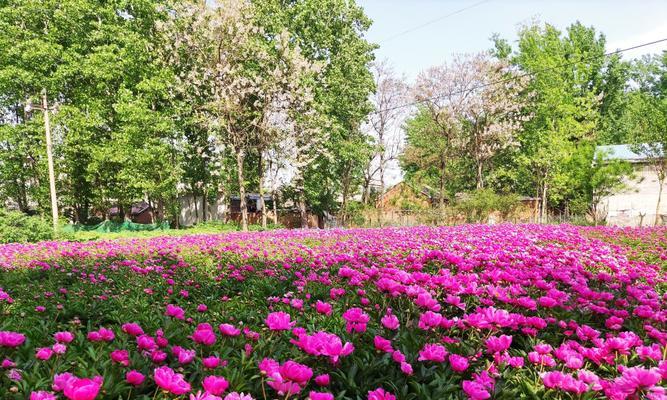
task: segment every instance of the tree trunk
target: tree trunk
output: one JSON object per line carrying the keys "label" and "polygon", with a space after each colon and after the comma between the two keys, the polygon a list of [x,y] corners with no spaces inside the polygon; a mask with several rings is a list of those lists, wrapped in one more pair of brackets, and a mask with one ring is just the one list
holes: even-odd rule
{"label": "tree trunk", "polygon": [[301,227],[302,228],[308,228],[308,222],[306,206],[305,192],[304,191],[302,187],[298,195],[298,206],[300,215]]}
{"label": "tree trunk", "polygon": [[481,190],[484,186],[483,181],[483,166],[482,162],[478,160],[477,162],[476,171],[476,178],[477,182],[476,183],[476,188]]}
{"label": "tree trunk", "polygon": [[546,215],[547,205],[547,195],[548,185],[546,179],[546,175],[545,173],[545,178],[543,184],[542,193],[542,197],[540,215],[540,223],[542,224],[546,223],[546,219],[547,213]]}
{"label": "tree trunk", "polygon": [[441,172],[439,188],[439,208],[440,208],[439,212],[441,213],[444,208],[445,192],[446,175],[445,172],[446,165],[444,161],[445,160],[441,160]]}
{"label": "tree trunk", "polygon": [[245,155],[243,149],[236,148],[237,173],[239,188],[240,203],[241,221],[241,228],[243,232],[248,232],[248,218],[247,209],[245,188],[244,177],[244,159]]}
{"label": "tree trunk", "polygon": [[654,226],[656,226],[659,224],[660,214],[659,215],[661,200],[665,178],[664,174],[659,174],[658,181],[660,186],[659,189],[656,207],[655,217],[654,222]]}
{"label": "tree trunk", "polygon": [[275,188],[272,192],[272,196],[273,210],[273,221],[274,225],[278,225],[277,205],[276,197],[275,192]]}
{"label": "tree trunk", "polygon": [[202,221],[205,222],[207,221],[207,212],[208,204],[207,197],[208,199],[206,185],[205,185],[203,190],[202,199]]}
{"label": "tree trunk", "polygon": [[267,215],[265,207],[264,194],[264,187],[263,183],[264,175],[264,168],[262,154],[261,150],[259,151],[258,170],[258,178],[259,200],[258,207],[261,211],[261,225],[263,229],[267,229]]}

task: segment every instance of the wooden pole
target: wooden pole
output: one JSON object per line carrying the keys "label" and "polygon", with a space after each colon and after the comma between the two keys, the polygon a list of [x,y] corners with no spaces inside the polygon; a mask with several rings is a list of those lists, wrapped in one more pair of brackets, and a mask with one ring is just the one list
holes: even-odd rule
{"label": "wooden pole", "polygon": [[52,214],[54,232],[57,232],[58,226],[58,210],[54,166],[52,150],[52,144],[49,113],[48,102],[46,89],[42,89],[42,108],[44,113],[44,117],[46,141],[46,147],[48,166],[50,191]]}

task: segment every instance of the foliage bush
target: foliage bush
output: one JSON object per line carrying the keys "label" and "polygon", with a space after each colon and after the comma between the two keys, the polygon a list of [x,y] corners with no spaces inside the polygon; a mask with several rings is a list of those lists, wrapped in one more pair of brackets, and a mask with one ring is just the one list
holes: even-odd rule
{"label": "foliage bush", "polygon": [[486,222],[492,212],[499,212],[502,219],[505,220],[510,219],[516,211],[519,205],[519,199],[517,195],[513,194],[498,194],[489,189],[481,189],[472,192],[466,193],[456,202],[455,207],[465,218],[467,222]]}
{"label": "foliage bush", "polygon": [[29,216],[19,211],[7,210],[0,207],[0,243],[7,243],[18,242],[22,243],[29,242],[34,242],[53,239],[54,235],[53,228],[50,222],[38,216]]}

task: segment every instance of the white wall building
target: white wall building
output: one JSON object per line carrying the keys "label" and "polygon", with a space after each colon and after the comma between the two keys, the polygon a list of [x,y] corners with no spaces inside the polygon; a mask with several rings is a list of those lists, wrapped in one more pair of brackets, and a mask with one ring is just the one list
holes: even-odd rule
{"label": "white wall building", "polygon": [[[660,189],[656,172],[644,155],[634,152],[629,145],[612,145],[610,146],[598,146],[597,150],[605,152],[607,159],[618,159],[627,161],[633,165],[634,177],[625,179],[626,188],[602,200],[602,204],[607,213],[607,224],[622,226],[652,226],[655,219],[658,194]],[[664,224],[661,216],[667,216],[667,188],[663,187],[663,192],[658,217],[660,224]]]}

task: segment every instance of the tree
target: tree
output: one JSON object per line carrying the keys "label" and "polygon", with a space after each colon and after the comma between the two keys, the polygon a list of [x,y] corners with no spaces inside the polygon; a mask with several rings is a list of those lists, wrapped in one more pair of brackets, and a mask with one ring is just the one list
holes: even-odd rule
{"label": "tree", "polygon": [[637,63],[636,68],[635,79],[638,84],[638,89],[630,94],[629,106],[627,112],[628,126],[634,131],[634,139],[632,145],[633,150],[646,158],[657,176],[659,188],[655,214],[654,225],[659,224],[661,202],[664,185],[667,174],[667,157],[665,157],[665,149],[667,149],[667,52],[663,52],[662,56],[646,58]]}
{"label": "tree", "polygon": [[380,187],[380,194],[385,192],[385,172],[388,163],[396,159],[401,151],[401,138],[396,124],[405,113],[404,103],[408,100],[405,77],[398,77],[387,61],[373,63],[372,68],[375,79],[375,93],[371,96],[375,109],[369,115],[366,127],[373,139],[373,150],[365,168],[363,190],[363,203],[367,204],[369,199],[371,182],[379,175]]}
{"label": "tree", "polygon": [[460,111],[464,126],[462,133],[466,142],[465,146],[468,154],[474,161],[476,173],[476,188],[481,190],[484,186],[484,171],[493,157],[499,152],[507,148],[518,145],[517,136],[526,121],[530,119],[529,115],[523,112],[526,106],[526,97],[531,96],[525,93],[529,78],[518,75],[504,60],[497,60],[484,53],[480,53],[464,60],[462,67],[470,71],[473,88],[470,93],[466,93],[466,100],[462,105]]}
{"label": "tree", "polygon": [[[601,106],[609,94],[602,91],[607,78],[607,60],[605,56],[605,38],[594,30],[576,22],[568,28],[564,34],[552,26],[535,24],[522,28],[519,33],[518,49],[508,56],[512,64],[532,77],[528,86],[527,95],[531,96],[524,111],[532,116],[531,120],[524,124],[524,128],[518,139],[520,143],[519,152],[514,158],[516,167],[521,171],[517,184],[527,195],[531,189],[541,199],[540,220],[545,222],[548,205],[566,208],[570,201],[586,195],[585,183],[575,179],[580,173],[580,168],[591,168],[592,158],[585,163],[579,162],[581,154],[594,155],[588,149],[597,141]],[[520,183],[529,181],[532,185],[524,185]]]}
{"label": "tree", "polygon": [[217,3],[215,8],[199,2],[179,2],[172,11],[172,20],[162,27],[173,47],[164,51],[169,63],[183,63],[192,69],[181,68],[177,84],[180,95],[187,99],[194,110],[196,120],[204,127],[215,134],[221,143],[232,151],[235,158],[241,210],[241,227],[245,232],[248,227],[248,219],[246,201],[245,161],[257,141],[260,126],[263,120],[262,111],[271,100],[267,85],[272,73],[272,62],[270,53],[260,27],[255,24],[253,6],[240,0],[229,0]]}

